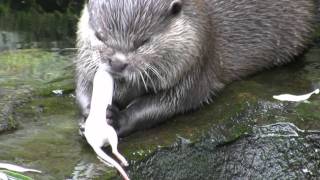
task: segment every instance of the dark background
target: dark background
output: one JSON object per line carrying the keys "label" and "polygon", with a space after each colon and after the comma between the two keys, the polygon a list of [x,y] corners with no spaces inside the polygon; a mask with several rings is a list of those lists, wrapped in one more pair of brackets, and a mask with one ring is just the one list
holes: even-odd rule
{"label": "dark background", "polygon": [[65,41],[74,42],[76,29],[76,25],[83,5],[86,0],[0,0],[0,31],[25,33],[28,41]]}
{"label": "dark background", "polygon": [[64,13],[68,12],[75,13],[77,14],[81,9],[85,0],[1,0],[0,13],[3,13],[9,11],[27,11],[34,10],[40,13],[52,13],[57,12]]}

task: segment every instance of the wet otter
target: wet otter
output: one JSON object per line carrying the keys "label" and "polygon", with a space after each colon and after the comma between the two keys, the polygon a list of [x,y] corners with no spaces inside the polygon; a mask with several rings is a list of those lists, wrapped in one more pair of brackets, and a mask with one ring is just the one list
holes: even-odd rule
{"label": "wet otter", "polygon": [[112,114],[112,124],[117,130],[118,136],[124,136],[134,131],[153,126],[176,114],[186,112],[212,100],[212,96],[230,82],[251,74],[263,69],[289,62],[295,56],[302,52],[311,33],[314,17],[315,6],[311,0],[259,0],[255,1],[245,0],[231,0],[227,1],[219,0],[89,0],[83,11],[79,24],[77,44],[79,51],[76,61],[76,74],[77,80],[76,97],[85,117],[89,111],[93,76],[99,64],[104,63],[108,65],[108,70],[115,79],[114,103],[119,109],[114,107],[109,109]]}

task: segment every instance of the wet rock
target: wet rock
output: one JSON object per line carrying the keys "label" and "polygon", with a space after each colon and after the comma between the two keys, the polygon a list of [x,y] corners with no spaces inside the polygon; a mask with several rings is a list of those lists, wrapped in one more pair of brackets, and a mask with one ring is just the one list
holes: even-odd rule
{"label": "wet rock", "polygon": [[210,139],[204,139],[199,142],[186,146],[176,146],[159,150],[145,160],[134,165],[130,170],[132,179],[229,179],[302,179],[315,178],[320,176],[320,169],[319,165],[320,159],[320,132],[313,131],[313,132],[304,131],[299,129],[291,123],[279,123],[266,126],[254,127],[253,132],[232,142],[222,143],[218,143],[214,140]]}
{"label": "wet rock", "polygon": [[10,131],[16,129],[18,125],[18,123],[15,116],[15,110],[28,101],[30,97],[31,92],[29,89],[15,90],[2,89],[2,91],[0,87],[0,91],[5,94],[0,95],[1,102],[0,103],[0,133],[7,131]]}
{"label": "wet rock", "polygon": [[16,129],[19,125],[19,121],[23,121],[24,116],[21,109],[23,105],[31,100],[35,96],[51,96],[52,90],[59,89],[63,89],[66,93],[72,91],[73,87],[73,80],[71,68],[67,68],[71,63],[70,59],[66,58],[66,56],[60,56],[58,52],[49,52],[42,50],[19,50],[15,51],[6,51],[0,53],[1,64],[0,69],[0,133],[7,131]]}

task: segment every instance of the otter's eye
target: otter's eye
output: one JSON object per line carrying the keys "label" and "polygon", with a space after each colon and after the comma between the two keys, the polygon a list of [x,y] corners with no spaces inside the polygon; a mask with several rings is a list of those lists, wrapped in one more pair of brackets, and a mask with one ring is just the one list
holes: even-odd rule
{"label": "otter's eye", "polygon": [[101,35],[97,32],[95,32],[95,35],[98,40],[103,41],[103,39]]}
{"label": "otter's eye", "polygon": [[135,41],[134,44],[135,47],[138,48],[144,45],[150,41],[150,38],[147,38],[139,41]]}
{"label": "otter's eye", "polygon": [[170,6],[170,11],[171,15],[176,15],[180,13],[182,9],[182,1],[180,0],[176,0],[172,2]]}
{"label": "otter's eye", "polygon": [[141,46],[149,42],[150,40],[150,38],[147,38],[142,41],[141,42]]}

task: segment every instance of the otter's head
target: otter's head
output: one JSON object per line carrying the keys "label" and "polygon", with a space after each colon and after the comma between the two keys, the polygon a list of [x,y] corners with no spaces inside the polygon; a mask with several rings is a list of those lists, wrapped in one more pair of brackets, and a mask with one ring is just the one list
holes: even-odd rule
{"label": "otter's head", "polygon": [[89,41],[94,51],[95,55],[100,62],[108,64],[108,70],[116,77],[125,78],[128,82],[137,83],[142,82],[141,84],[147,88],[166,88],[173,85],[198,62],[201,52],[201,37],[202,36],[201,28],[194,19],[199,18],[197,6],[192,0],[89,0],[87,7],[88,19],[87,25],[91,32],[91,37]]}

